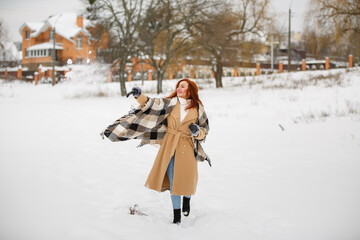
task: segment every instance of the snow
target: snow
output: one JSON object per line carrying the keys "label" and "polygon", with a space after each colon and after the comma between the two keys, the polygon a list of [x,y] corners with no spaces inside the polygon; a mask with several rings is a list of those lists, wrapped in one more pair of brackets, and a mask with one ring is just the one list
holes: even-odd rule
{"label": "snow", "polygon": [[[11,72],[18,71],[18,69],[22,69],[24,71],[28,71],[28,67],[23,67],[20,65],[17,67],[12,67],[0,68],[0,71],[5,71],[6,68],[7,70],[7,71]],[[0,80],[1,82],[1,78]]]}
{"label": "snow", "polygon": [[[37,45],[33,45],[30,47],[26,49],[28,50],[34,50],[49,49],[53,49],[53,43],[49,42],[44,42],[46,43],[35,44]],[[56,44],[55,48],[58,49],[62,49],[60,50],[64,49],[63,47],[58,44]]]}
{"label": "snow", "polygon": [[[224,78],[224,89],[215,89],[213,79],[196,80],[201,90],[200,97],[203,102],[210,121],[210,131],[206,142],[203,146],[212,159],[213,168],[204,163],[199,163],[199,182],[197,191],[191,200],[191,212],[189,217],[182,217],[182,223],[178,226],[172,224],[172,212],[169,192],[158,193],[143,186],[159,149],[148,145],[137,149],[138,141],[119,142],[115,143],[101,139],[99,133],[116,119],[126,113],[137,102],[132,98],[119,97],[119,83],[106,83],[106,73],[104,65],[74,66],[71,80],[55,86],[42,84],[35,86],[28,83],[0,81],[0,106],[2,114],[0,120],[0,239],[74,239],[79,240],[103,239],[235,239],[258,240],[358,240],[360,236],[360,69],[302,72],[255,77]],[[154,88],[156,81],[146,81],[143,87],[140,82],[127,83],[128,91],[133,85],[140,86],[147,95],[155,97]],[[130,215],[128,209],[137,203],[142,211],[149,216]],[[177,81],[164,81],[165,97],[173,89]]]}

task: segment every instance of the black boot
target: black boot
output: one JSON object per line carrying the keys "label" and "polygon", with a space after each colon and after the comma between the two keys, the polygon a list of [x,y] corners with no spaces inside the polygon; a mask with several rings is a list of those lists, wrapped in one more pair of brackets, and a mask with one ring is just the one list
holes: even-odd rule
{"label": "black boot", "polygon": [[183,200],[182,211],[184,215],[185,216],[189,216],[190,212],[190,198],[184,197],[183,196]]}
{"label": "black boot", "polygon": [[174,218],[173,222],[174,224],[178,224],[181,223],[181,209],[174,209]]}

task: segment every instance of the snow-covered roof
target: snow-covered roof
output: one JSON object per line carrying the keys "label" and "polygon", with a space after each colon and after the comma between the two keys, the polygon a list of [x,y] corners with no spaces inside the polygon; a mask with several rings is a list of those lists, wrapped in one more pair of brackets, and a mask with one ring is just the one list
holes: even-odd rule
{"label": "snow-covered roof", "polygon": [[71,39],[81,32],[90,37],[90,33],[85,28],[89,22],[87,21],[83,21],[84,28],[79,27],[77,24],[77,14],[73,13],[62,12],[58,14],[51,16],[43,22],[39,23],[25,23],[19,28],[20,33],[25,26],[27,26],[34,32],[29,36],[34,37],[39,35],[40,33],[45,31],[49,28],[54,28],[55,26],[56,33],[71,41],[75,40]]}
{"label": "snow-covered roof", "polygon": [[307,59],[306,64],[324,64],[327,62],[324,60],[308,60]]}
{"label": "snow-covered roof", "polygon": [[[42,43],[34,45],[26,49],[29,50],[36,50],[49,49],[53,49],[53,43],[47,42],[43,43]],[[61,50],[65,49],[63,47],[58,44],[56,44],[55,47],[55,49]]]}
{"label": "snow-covered roof", "polygon": [[39,31],[42,27],[45,24],[41,22],[40,23],[38,22],[27,22],[25,23],[21,26],[19,30],[21,34],[22,29],[26,26],[32,30],[33,31]]}
{"label": "snow-covered roof", "polygon": [[263,62],[268,61],[270,60],[270,56],[265,55],[261,54],[255,54],[253,57],[253,59],[257,62]]}
{"label": "snow-covered roof", "polygon": [[279,49],[282,50],[287,50],[287,46],[288,46],[287,42],[280,42],[280,44]]}
{"label": "snow-covered roof", "polygon": [[262,32],[260,32],[257,34],[250,32],[246,34],[245,35],[244,40],[250,42],[255,41],[259,41],[263,43],[267,42],[266,41],[266,37],[264,33]]}
{"label": "snow-covered roof", "polygon": [[[70,69],[70,67],[68,66],[55,66],[55,70],[58,71],[69,71]],[[39,68],[42,69],[40,70],[44,72],[48,70],[52,70],[52,67],[48,67],[40,65]]]}
{"label": "snow-covered roof", "polygon": [[[60,13],[49,18],[48,21],[51,25],[53,28],[55,24],[56,32],[59,34],[69,39],[70,39],[75,36],[80,32],[82,32],[87,35],[91,35],[90,34],[85,28],[81,28],[76,24],[77,20],[77,15],[73,13]],[[86,23],[85,21],[84,24]]]}

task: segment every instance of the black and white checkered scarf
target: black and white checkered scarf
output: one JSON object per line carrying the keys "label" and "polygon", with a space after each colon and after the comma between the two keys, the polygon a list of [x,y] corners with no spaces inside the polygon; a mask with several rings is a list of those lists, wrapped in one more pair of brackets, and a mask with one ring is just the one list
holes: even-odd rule
{"label": "black and white checkered scarf", "polygon": [[[177,97],[171,99],[167,98],[149,98],[145,106],[140,106],[136,109],[132,109],[129,113],[120,118],[106,128],[101,134],[102,137],[106,136],[109,139],[114,142],[119,141],[124,141],[132,139],[141,139],[140,147],[146,144],[158,144],[164,137],[167,128],[166,119],[176,105],[178,100]],[[211,167],[211,163],[210,159],[202,148],[201,143],[205,141],[205,138],[201,141],[192,137],[194,145],[194,150],[195,158],[199,161],[207,161]],[[205,130],[205,136],[208,134],[209,128],[209,124],[207,116],[202,105],[199,105],[198,113],[199,115],[197,124]]]}

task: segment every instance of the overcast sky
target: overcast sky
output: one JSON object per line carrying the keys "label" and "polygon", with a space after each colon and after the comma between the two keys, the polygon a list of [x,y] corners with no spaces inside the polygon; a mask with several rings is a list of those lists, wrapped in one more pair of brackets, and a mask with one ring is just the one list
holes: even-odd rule
{"label": "overcast sky", "polygon": [[[68,12],[81,13],[83,6],[80,0],[0,0],[0,17],[4,22],[12,41],[20,41],[21,39],[19,29],[24,22],[40,22],[46,20],[48,16],[63,12]],[[308,0],[271,0],[271,11],[276,13],[282,28],[287,29],[288,25],[288,12],[291,2],[292,16],[292,29],[295,31],[302,31],[302,25],[305,11],[306,11]]]}

